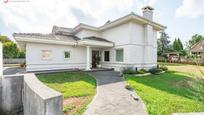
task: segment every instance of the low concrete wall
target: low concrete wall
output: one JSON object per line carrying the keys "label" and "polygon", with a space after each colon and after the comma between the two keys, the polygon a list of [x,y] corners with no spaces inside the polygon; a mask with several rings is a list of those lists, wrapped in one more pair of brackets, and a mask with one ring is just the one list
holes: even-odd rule
{"label": "low concrete wall", "polygon": [[21,115],[22,113],[23,106],[22,103],[22,96],[23,80],[23,75],[11,75],[9,76],[3,76],[2,79],[2,85],[1,102],[0,100],[1,104],[2,113],[10,115]]}
{"label": "low concrete wall", "polygon": [[19,59],[17,58],[15,59],[3,59],[3,63],[6,64],[24,64],[25,63],[25,59],[24,58],[20,59],[22,58]]}
{"label": "low concrete wall", "polygon": [[58,92],[46,86],[41,82],[40,82],[34,74],[25,74],[24,77],[24,94],[23,99],[24,111],[24,115],[62,115],[63,104],[63,99],[62,95]]}
{"label": "low concrete wall", "polygon": [[63,107],[62,102],[63,104],[63,98],[61,94],[54,90],[49,88],[42,83],[37,78],[34,74],[27,74],[25,75],[11,75],[3,76],[0,80],[0,115],[62,115],[62,111]]}
{"label": "low concrete wall", "polygon": [[2,102],[1,104],[2,100],[2,80],[0,75],[0,113],[2,113]]}

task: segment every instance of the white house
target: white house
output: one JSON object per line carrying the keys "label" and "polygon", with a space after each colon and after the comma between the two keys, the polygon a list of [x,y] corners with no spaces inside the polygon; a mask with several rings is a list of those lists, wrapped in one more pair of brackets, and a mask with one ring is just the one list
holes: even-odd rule
{"label": "white house", "polygon": [[125,16],[113,21],[109,21],[100,27],[96,27],[80,23],[80,24],[73,28],[67,28],[54,26],[51,34],[38,34],[34,33],[30,34],[20,33],[14,33],[13,35],[16,40],[19,44],[26,52],[26,70],[29,71],[55,70],[58,69],[84,69],[89,70],[92,68],[96,67],[96,62],[100,61],[101,67],[106,68],[114,68],[117,72],[125,67],[142,68],[150,68],[157,65],[157,31],[163,31],[166,27],[153,21],[153,8],[148,6],[143,8],[143,16],[140,16],[134,13],[133,12]]}

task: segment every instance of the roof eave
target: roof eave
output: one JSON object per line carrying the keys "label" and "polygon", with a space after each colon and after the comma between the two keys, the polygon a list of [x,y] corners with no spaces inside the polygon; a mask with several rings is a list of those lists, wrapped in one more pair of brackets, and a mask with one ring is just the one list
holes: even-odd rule
{"label": "roof eave", "polygon": [[74,45],[77,43],[73,41],[74,42],[70,41],[57,40],[45,39],[41,39],[37,38],[37,39],[33,37],[32,39],[28,37],[16,36],[13,38],[18,42],[33,43],[41,43],[50,44],[54,44],[69,45]]}
{"label": "roof eave", "polygon": [[167,27],[160,24],[147,19],[145,19],[145,18],[135,14],[136,13],[132,13],[130,14],[125,16],[114,21],[109,24],[102,26],[101,26],[99,30],[102,31],[104,31],[105,30],[116,26],[127,22],[132,20],[138,22],[142,24],[148,24],[152,25],[154,29],[158,31],[162,31],[166,29]]}
{"label": "roof eave", "polygon": [[94,31],[98,31],[98,28],[93,26],[92,26],[85,24],[81,23],[79,24],[75,27],[73,29],[73,33],[76,33],[83,29],[86,29]]}
{"label": "roof eave", "polygon": [[97,41],[93,40],[84,39],[79,41],[78,40],[78,45],[83,46],[91,46],[104,47],[113,47],[114,45],[114,43],[101,41]]}

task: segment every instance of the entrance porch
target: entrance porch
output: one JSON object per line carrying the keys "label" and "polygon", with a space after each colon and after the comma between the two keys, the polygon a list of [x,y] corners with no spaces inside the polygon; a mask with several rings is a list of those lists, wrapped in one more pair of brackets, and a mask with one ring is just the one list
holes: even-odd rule
{"label": "entrance porch", "polygon": [[86,48],[86,71],[88,71],[95,68],[99,67],[98,65],[100,64],[102,57],[102,53],[104,49],[110,48],[114,46],[114,43],[110,41],[108,41],[105,39],[97,37],[88,37],[86,38],[82,39],[84,40],[79,41],[79,45],[87,47]]}

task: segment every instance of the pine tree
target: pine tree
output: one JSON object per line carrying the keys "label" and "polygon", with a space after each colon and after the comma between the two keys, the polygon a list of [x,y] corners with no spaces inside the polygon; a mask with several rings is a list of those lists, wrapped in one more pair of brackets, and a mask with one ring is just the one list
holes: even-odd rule
{"label": "pine tree", "polygon": [[180,38],[175,38],[174,42],[173,43],[173,47],[174,51],[175,51],[179,52],[183,50],[183,45],[181,41],[180,42]]}

